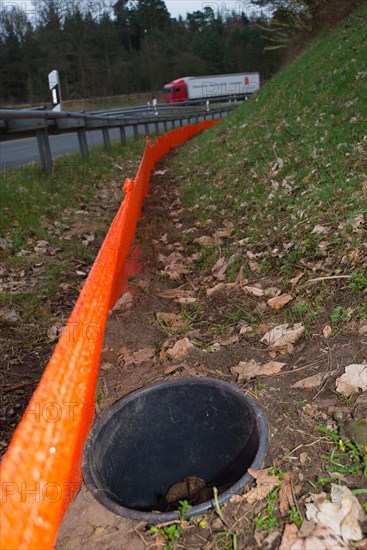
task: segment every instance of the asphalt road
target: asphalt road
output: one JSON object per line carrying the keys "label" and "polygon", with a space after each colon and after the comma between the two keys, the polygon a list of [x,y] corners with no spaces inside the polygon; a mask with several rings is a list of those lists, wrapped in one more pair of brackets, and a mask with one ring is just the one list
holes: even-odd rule
{"label": "asphalt road", "polygon": [[[39,154],[37,140],[34,136],[29,138],[19,139],[0,143],[0,165],[1,171],[26,165],[33,162],[39,162]],[[76,133],[66,133],[58,135],[50,135],[49,137],[52,157],[56,158],[68,153],[80,150]],[[102,130],[87,131],[87,139],[89,148],[103,143]],[[109,129],[110,141],[116,140],[120,140],[120,134],[118,129]],[[133,129],[130,127],[126,127],[127,138],[133,135]],[[142,135],[144,130],[144,126],[139,126],[139,130]]]}

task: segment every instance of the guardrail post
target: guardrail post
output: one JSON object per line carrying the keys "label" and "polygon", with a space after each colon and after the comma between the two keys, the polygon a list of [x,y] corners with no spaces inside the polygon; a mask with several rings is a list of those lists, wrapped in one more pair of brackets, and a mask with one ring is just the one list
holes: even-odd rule
{"label": "guardrail post", "polygon": [[167,121],[165,120],[163,121],[164,127],[164,132],[167,132],[168,128],[167,127]]}
{"label": "guardrail post", "polygon": [[102,129],[104,148],[106,151],[110,151],[111,150],[111,146],[109,132],[107,128],[102,128]]}
{"label": "guardrail post", "polygon": [[180,127],[183,127],[183,119],[181,118],[179,119]]}
{"label": "guardrail post", "polygon": [[145,134],[148,135],[149,135],[149,123],[146,122],[144,125],[145,129]]}
{"label": "guardrail post", "polygon": [[126,145],[126,135],[125,128],[124,126],[120,126],[119,131],[120,129],[120,137],[121,143],[122,145]]}
{"label": "guardrail post", "polygon": [[88,158],[89,154],[88,146],[87,141],[86,132],[85,128],[78,128],[77,132],[79,145],[80,153],[83,158]]}
{"label": "guardrail post", "polygon": [[137,125],[136,123],[133,127],[134,131],[134,139],[136,140],[140,139],[139,138],[138,123]]}
{"label": "guardrail post", "polygon": [[157,120],[154,124],[155,126],[155,134],[158,135],[159,135],[159,124]]}
{"label": "guardrail post", "polygon": [[41,128],[36,130],[36,134],[42,168],[48,173],[53,173],[53,167],[51,151],[49,142],[49,138],[47,128]]}

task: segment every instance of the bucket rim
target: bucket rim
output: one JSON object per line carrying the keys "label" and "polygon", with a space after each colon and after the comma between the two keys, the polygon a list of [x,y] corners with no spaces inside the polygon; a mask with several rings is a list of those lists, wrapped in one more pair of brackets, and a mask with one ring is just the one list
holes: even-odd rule
{"label": "bucket rim", "polygon": [[[90,463],[93,441],[107,423],[119,409],[139,397],[167,386],[176,386],[200,384],[213,386],[227,391],[245,402],[253,412],[259,435],[259,445],[254,459],[249,468],[260,469],[264,461],[268,447],[268,427],[264,414],[256,401],[235,385],[222,380],[204,377],[185,377],[181,379],[160,381],[153,383],[133,391],[113,403],[96,421],[89,432],[85,443],[82,458],[82,472],[85,484],[96,500],[107,509],[117,515],[154,525],[159,523],[172,522],[180,519],[177,511],[167,512],[149,511],[141,511],[126,507],[111,500],[103,489],[99,488],[91,468]],[[234,495],[240,493],[244,487],[255,479],[247,472],[234,484],[218,496],[217,501],[220,506]],[[215,508],[216,503],[214,498],[189,509],[185,515],[187,519],[207,512]]]}

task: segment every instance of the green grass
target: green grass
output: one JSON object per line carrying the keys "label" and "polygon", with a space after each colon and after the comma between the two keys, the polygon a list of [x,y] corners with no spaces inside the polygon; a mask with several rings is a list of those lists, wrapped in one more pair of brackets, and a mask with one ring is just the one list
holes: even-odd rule
{"label": "green grass", "polygon": [[[39,332],[46,336],[47,329],[57,318],[60,322],[60,298],[63,302],[63,316],[67,316],[79,292],[82,279],[76,273],[79,265],[87,273],[97,254],[101,243],[123,198],[122,188],[124,179],[135,175],[145,144],[145,140],[129,141],[125,147],[115,144],[109,154],[99,147],[91,150],[89,161],[83,160],[79,154],[71,154],[56,160],[54,174],[50,176],[45,175],[37,164],[1,172],[1,200],[0,237],[6,241],[6,249],[0,251],[0,258],[8,276],[16,281],[22,276],[27,284],[15,288],[12,292],[5,290],[0,298],[0,307],[5,305],[15,309],[19,314],[21,322],[14,330],[26,331],[28,341],[37,340]],[[52,254],[45,254],[35,249],[39,240],[48,241]],[[83,233],[94,235],[94,241],[87,246],[83,241]],[[66,297],[60,290],[60,283],[67,283],[71,287]],[[18,339],[24,341],[25,335],[21,333]],[[106,206],[100,210],[101,202]]]}
{"label": "green grass", "polygon": [[14,248],[18,249],[27,242],[27,237],[35,235],[40,239],[46,239],[48,235],[47,229],[42,222],[67,221],[72,211],[86,209],[94,204],[96,200],[96,193],[101,186],[101,179],[106,178],[121,177],[121,188],[123,183],[123,177],[134,176],[128,171],[120,173],[114,164],[118,162],[126,162],[136,158],[142,154],[144,143],[142,139],[136,142],[132,141],[124,148],[115,144],[110,153],[106,153],[100,148],[96,148],[91,151],[89,160],[83,160],[77,153],[62,157],[55,162],[55,173],[51,176],[45,175],[39,165],[29,165],[19,169],[4,171],[1,175],[1,198],[2,208],[0,222],[0,233],[13,241]]}
{"label": "green grass", "polygon": [[338,429],[333,430],[321,425],[317,425],[316,430],[325,434],[332,445],[330,453],[322,456],[325,471],[332,477],[334,473],[346,475],[360,474],[364,477],[363,485],[367,479],[367,448],[361,449],[352,441],[346,435],[342,435]]}
{"label": "green grass", "polygon": [[267,497],[267,502],[263,513],[259,514],[255,521],[255,525],[256,529],[265,531],[269,533],[280,527],[276,514],[278,510],[278,494],[280,489],[280,485],[272,490]]}
{"label": "green grass", "polygon": [[[367,118],[367,77],[365,24],[367,5],[361,5],[333,34],[323,37],[265,85],[257,95],[239,107],[218,125],[182,147],[180,154],[173,159],[173,167],[182,190],[180,196],[184,207],[191,210],[204,227],[218,227],[226,220],[233,222],[236,232],[219,247],[200,249],[199,269],[208,274],[217,259],[241,251],[241,258],[228,269],[227,281],[234,281],[241,263],[248,280],[257,281],[270,277],[286,289],[290,289],[289,280],[301,270],[305,270],[304,280],[321,275],[352,275],[352,280],[320,283],[279,313],[278,318],[284,313],[285,321],[301,320],[311,327],[321,321],[330,322],[330,301],[356,309],[356,318],[365,319],[366,313],[364,305],[367,278],[362,215],[367,220],[367,203],[364,160],[367,153],[365,130]],[[258,254],[259,273],[251,272],[246,252]],[[337,289],[347,289],[348,297],[338,303]],[[334,311],[331,321],[342,327],[342,321]],[[239,248],[238,241],[247,238],[247,246]],[[271,320],[265,311],[263,321]]]}
{"label": "green grass", "polygon": [[[303,237],[293,246],[294,261],[300,257],[317,255],[318,235],[310,234],[314,225],[323,223],[334,224],[353,219],[359,213],[367,211],[357,200],[353,211],[349,202],[360,189],[363,182],[361,152],[364,147],[364,123],[367,112],[367,105],[363,98],[366,86],[361,74],[366,69],[364,25],[361,17],[367,13],[364,5],[351,18],[352,32],[344,28],[323,40],[314,48],[304,54],[292,65],[274,77],[255,98],[239,108],[229,117],[212,131],[203,134],[194,142],[184,147],[185,153],[175,160],[176,171],[186,180],[181,199],[187,207],[199,204],[206,217],[215,217],[216,212],[226,213],[237,223],[238,233],[252,234],[279,226],[282,238]],[[274,177],[270,173],[271,166],[278,158],[282,158],[284,165]],[[304,241],[305,226],[310,229],[308,241]],[[273,232],[274,246],[279,240],[280,233]],[[271,185],[279,186],[275,192]]]}
{"label": "green grass", "polygon": [[169,550],[175,548],[176,544],[184,536],[184,532],[183,523],[186,519],[187,514],[192,507],[187,500],[182,500],[184,501],[179,501],[179,506],[177,511],[179,519],[179,523],[174,523],[162,526],[163,527],[156,527],[154,526],[150,527],[150,533],[159,535],[163,540],[165,544],[162,550]]}

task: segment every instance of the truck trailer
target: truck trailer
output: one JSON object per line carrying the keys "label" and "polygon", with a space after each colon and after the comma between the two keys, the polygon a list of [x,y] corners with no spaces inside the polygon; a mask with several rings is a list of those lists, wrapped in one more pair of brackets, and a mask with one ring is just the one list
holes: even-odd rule
{"label": "truck trailer", "polygon": [[244,97],[259,90],[260,86],[260,78],[259,73],[241,73],[237,74],[213,75],[206,76],[186,77],[175,80],[165,85],[163,89],[163,95],[165,103],[171,103],[182,102],[192,100],[202,100],[222,98],[237,98]]}

